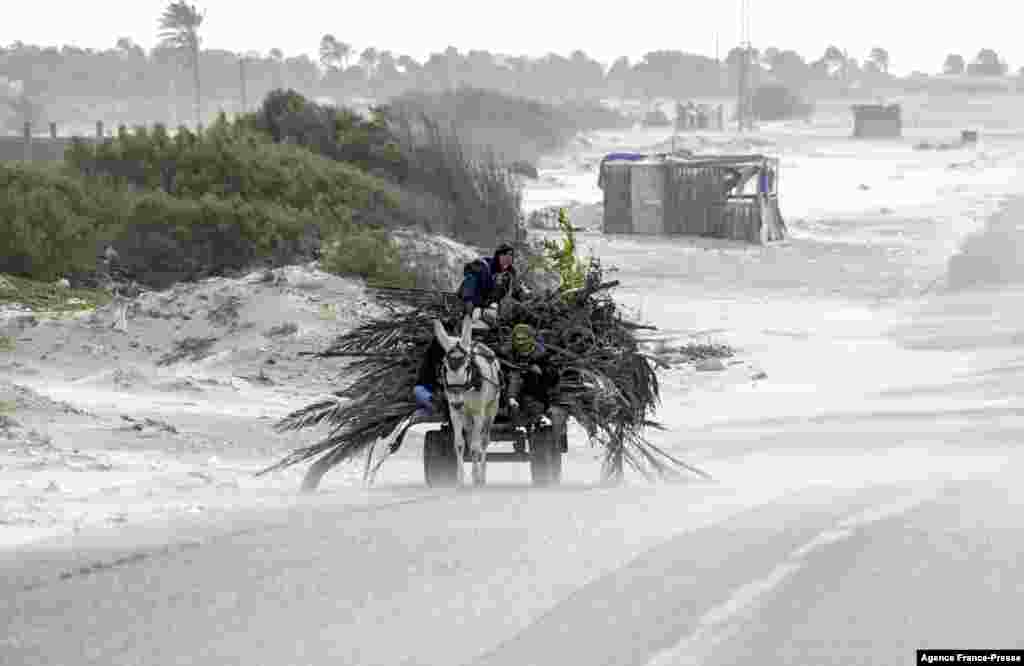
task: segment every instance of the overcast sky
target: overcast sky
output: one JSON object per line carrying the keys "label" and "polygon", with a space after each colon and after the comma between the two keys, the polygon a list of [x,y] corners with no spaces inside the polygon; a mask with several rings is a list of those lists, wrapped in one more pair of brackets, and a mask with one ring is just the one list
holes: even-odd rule
{"label": "overcast sky", "polygon": [[[296,0],[263,3],[239,0],[198,0],[195,4],[208,13],[203,30],[205,48],[265,52],[277,46],[290,56],[305,52],[315,58],[319,38],[328,31],[358,51],[370,46],[422,60],[450,45],[464,52],[474,48],[514,55],[541,56],[551,51],[565,55],[578,48],[608,65],[621,54],[634,60],[650,50],[675,49],[715,56],[717,34],[722,56],[740,39],[740,0],[606,3],[574,0],[393,0],[389,3],[339,0]],[[969,60],[983,47],[994,48],[1014,71],[1024,64],[1024,40],[1019,39],[1019,16],[1010,0],[975,0],[965,3],[907,0],[822,1],[818,0],[749,0],[752,43],[759,48],[770,46],[795,49],[806,58],[818,58],[830,42],[848,50],[850,55],[862,60],[874,45],[890,51],[892,73],[904,74],[914,70],[938,72],[947,53],[956,51]],[[157,20],[167,0],[101,0],[96,3],[60,0],[56,2],[17,2],[0,21],[0,44],[22,42],[46,45],[74,44],[94,48],[113,47],[118,37],[128,36],[147,49],[156,44]]]}

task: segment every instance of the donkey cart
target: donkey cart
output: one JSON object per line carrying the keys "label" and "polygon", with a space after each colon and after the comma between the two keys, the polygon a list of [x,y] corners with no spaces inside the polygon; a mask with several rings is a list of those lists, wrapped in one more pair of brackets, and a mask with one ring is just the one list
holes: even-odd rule
{"label": "donkey cart", "polygon": [[[494,451],[489,446],[486,456],[487,462],[529,462],[533,484],[537,486],[557,485],[561,482],[563,454],[568,451],[568,440],[565,434],[557,442],[554,430],[544,417],[523,424],[514,422],[500,412],[491,429],[491,442],[512,442],[512,451]],[[441,424],[441,428],[428,431],[425,435],[423,453],[424,471],[427,484],[432,487],[454,486],[457,478],[457,464],[451,423],[441,415],[427,421]]]}

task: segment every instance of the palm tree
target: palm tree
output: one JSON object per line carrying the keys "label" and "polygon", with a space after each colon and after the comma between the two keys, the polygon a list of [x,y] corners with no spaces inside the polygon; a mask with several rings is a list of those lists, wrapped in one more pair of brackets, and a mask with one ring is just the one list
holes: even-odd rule
{"label": "palm tree", "polygon": [[330,34],[326,34],[321,38],[319,53],[321,63],[327,70],[338,69],[343,69],[347,68],[347,63],[352,53],[352,47],[348,44],[340,41],[334,36]]}
{"label": "palm tree", "polygon": [[843,51],[831,44],[825,51],[820,61],[826,65],[831,76],[842,72],[846,61],[846,57]]}
{"label": "palm tree", "polygon": [[379,57],[377,50],[373,47],[366,47],[360,55],[360,63],[364,68],[366,70],[367,76],[372,77]]}
{"label": "palm tree", "polygon": [[879,47],[875,47],[870,51],[869,61],[874,63],[880,71],[886,74],[889,74],[890,57],[886,49]]}
{"label": "palm tree", "polygon": [[351,45],[347,43],[339,41],[337,44],[337,51],[340,62],[343,69],[347,69],[349,65],[348,64],[353,52],[353,49]]}
{"label": "palm tree", "polygon": [[328,71],[336,69],[340,66],[341,59],[340,57],[338,40],[332,34],[325,34],[320,40],[319,54],[320,64]]}
{"label": "palm tree", "polygon": [[956,54],[948,54],[944,62],[943,72],[948,75],[960,75],[964,73],[966,66],[966,62],[962,55]]}
{"label": "palm tree", "polygon": [[968,73],[973,73],[992,76],[1005,74],[1007,68],[1006,64],[1001,61],[999,56],[996,51],[990,48],[983,48],[979,52],[975,59],[974,63],[969,66]]}
{"label": "palm tree", "polygon": [[195,114],[196,126],[201,122],[200,62],[199,61],[201,40],[199,34],[199,29],[205,18],[205,12],[201,13],[192,5],[187,4],[186,0],[178,0],[168,5],[159,20],[160,36],[160,46],[172,49],[184,54],[193,71]]}

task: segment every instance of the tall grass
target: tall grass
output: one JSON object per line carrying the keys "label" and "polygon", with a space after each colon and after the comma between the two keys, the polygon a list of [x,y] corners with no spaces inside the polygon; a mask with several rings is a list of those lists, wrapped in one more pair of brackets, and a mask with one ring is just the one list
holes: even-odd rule
{"label": "tall grass", "polygon": [[501,165],[493,154],[467,148],[454,127],[443,125],[441,120],[407,107],[389,109],[388,119],[403,154],[409,162],[409,178],[405,185],[407,189],[417,192],[419,197],[441,203],[445,213],[434,219],[435,231],[476,245],[491,245],[502,240],[514,241],[521,222],[521,193],[518,183],[507,168]]}
{"label": "tall grass", "polygon": [[408,93],[391,101],[389,108],[398,113],[416,116],[424,114],[434,119],[445,128],[452,127],[459,140],[472,149],[475,157],[495,158],[499,163],[510,164],[517,161],[534,163],[541,155],[561,149],[580,131],[628,127],[632,123],[627,117],[596,102],[573,102],[555,106],[490,90],[463,87],[458,89],[439,93]]}

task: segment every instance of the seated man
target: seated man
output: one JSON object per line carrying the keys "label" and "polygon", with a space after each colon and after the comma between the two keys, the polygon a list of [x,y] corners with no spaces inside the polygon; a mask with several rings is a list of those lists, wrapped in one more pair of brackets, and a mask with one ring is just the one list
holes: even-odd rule
{"label": "seated man", "polygon": [[445,352],[436,337],[433,337],[421,363],[413,391],[414,398],[417,405],[417,409],[414,414],[414,418],[418,419],[431,417],[435,414],[434,396],[438,382],[438,369],[444,358]]}
{"label": "seated man", "polygon": [[522,298],[525,292],[519,282],[514,264],[514,247],[507,243],[503,243],[497,247],[493,256],[481,258],[466,265],[463,280],[457,292],[463,302],[465,315],[471,315],[478,309],[485,311],[502,300],[507,295],[512,295],[517,298]]}
{"label": "seated man", "polygon": [[550,354],[539,337],[528,324],[519,323],[513,329],[510,342],[503,346],[501,355],[510,367],[506,394],[510,412],[510,418],[514,421],[529,421],[546,414],[550,418],[558,438],[564,431],[569,411],[557,404],[557,391],[560,377],[550,362]]}

